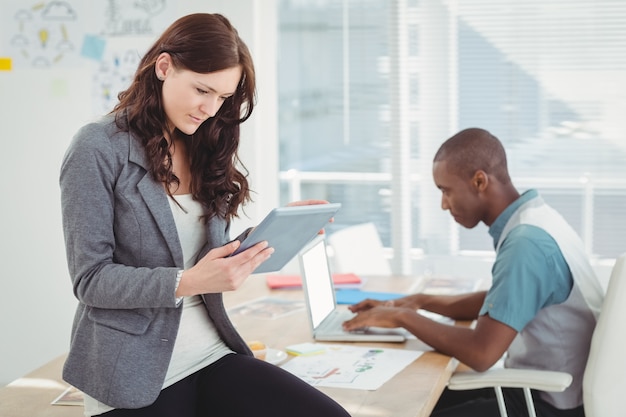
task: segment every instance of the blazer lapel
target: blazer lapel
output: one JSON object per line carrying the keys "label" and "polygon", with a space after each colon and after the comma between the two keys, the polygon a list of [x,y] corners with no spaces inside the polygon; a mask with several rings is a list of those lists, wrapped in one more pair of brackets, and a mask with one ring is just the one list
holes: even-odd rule
{"label": "blazer lapel", "polygon": [[154,219],[166,242],[176,264],[176,266],[183,267],[184,263],[182,250],[173,216],[169,204],[167,195],[162,184],[154,180],[148,170],[148,164],[144,149],[137,138],[130,134],[130,146],[129,161],[142,167],[147,172],[137,185],[139,191],[146,205],[152,214]]}

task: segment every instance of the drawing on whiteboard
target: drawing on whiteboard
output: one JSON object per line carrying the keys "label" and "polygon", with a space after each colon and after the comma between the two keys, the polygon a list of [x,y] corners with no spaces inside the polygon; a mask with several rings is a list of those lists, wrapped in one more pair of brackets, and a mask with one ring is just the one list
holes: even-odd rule
{"label": "drawing on whiteboard", "polygon": [[13,15],[13,25],[15,32],[9,35],[9,46],[13,51],[12,56],[16,66],[26,66],[44,68],[63,62],[67,64],[68,56],[76,55],[76,45],[72,37],[77,25],[77,12],[71,4],[65,1],[37,2],[29,8],[25,8],[21,5]]}
{"label": "drawing on whiteboard", "polygon": [[125,50],[122,46],[116,47],[115,42],[108,42],[108,49],[99,62],[93,73],[92,83],[93,87],[93,109],[94,115],[101,115],[110,112],[118,101],[118,94],[129,86],[131,82],[140,60],[143,55],[145,47],[137,40],[138,48],[131,48],[127,46]]}
{"label": "drawing on whiteboard", "polygon": [[160,27],[155,28],[155,19],[167,9],[167,0],[136,0],[131,2],[123,0],[107,0],[104,11],[105,21],[103,31],[103,35],[110,36],[151,35],[160,31]]}

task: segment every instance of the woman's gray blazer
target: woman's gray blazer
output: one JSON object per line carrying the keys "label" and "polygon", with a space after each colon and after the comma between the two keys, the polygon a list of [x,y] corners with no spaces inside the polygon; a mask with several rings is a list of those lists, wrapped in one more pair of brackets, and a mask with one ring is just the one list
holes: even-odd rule
{"label": "woman's gray blazer", "polygon": [[[70,351],[62,374],[66,381],[99,401],[116,408],[140,408],[153,403],[161,390],[175,342],[182,310],[175,302],[175,277],[178,270],[183,268],[183,255],[174,221],[163,185],[153,179],[147,170],[147,162],[142,145],[136,137],[117,128],[113,116],[109,115],[97,122],[86,125],[77,132],[64,157],[60,174],[63,226],[69,271],[78,305],[72,329]],[[237,353],[251,354],[227,317],[220,293],[202,295],[208,312],[220,335],[227,345]],[[207,242],[200,256],[229,240],[229,222],[220,218],[214,218],[206,224]]]}

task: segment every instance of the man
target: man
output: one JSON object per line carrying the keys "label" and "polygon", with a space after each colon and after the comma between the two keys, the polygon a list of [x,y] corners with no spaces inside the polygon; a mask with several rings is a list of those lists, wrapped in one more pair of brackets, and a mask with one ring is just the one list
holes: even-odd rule
{"label": "man", "polygon": [[[457,223],[471,229],[481,221],[487,225],[497,254],[492,270],[492,285],[488,291],[450,296],[415,294],[387,303],[368,299],[349,308],[359,315],[343,324],[347,331],[366,326],[403,327],[436,350],[454,357],[477,371],[487,370],[505,354],[505,367],[557,370],[571,373],[574,381],[564,393],[534,393],[538,416],[584,416],[582,404],[582,379],[592,335],[603,297],[601,288],[586,257],[582,243],[573,230],[558,213],[544,203],[536,190],[530,190],[520,195],[512,183],[508,173],[505,150],[498,139],[483,129],[473,128],[461,131],[443,143],[434,158],[433,173],[435,183],[442,193],[442,208],[449,211]],[[435,409],[433,416],[500,416],[493,390],[478,390],[469,392],[445,391]],[[505,399],[511,417],[528,415],[520,390],[506,390]],[[477,320],[473,328],[451,326],[433,321],[417,313],[420,308],[458,320]]]}

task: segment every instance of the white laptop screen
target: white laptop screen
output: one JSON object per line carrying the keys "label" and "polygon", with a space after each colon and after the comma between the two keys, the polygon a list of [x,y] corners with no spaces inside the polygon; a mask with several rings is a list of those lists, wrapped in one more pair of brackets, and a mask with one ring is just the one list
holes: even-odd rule
{"label": "white laptop screen", "polygon": [[333,286],[326,253],[325,243],[323,239],[318,239],[313,245],[301,253],[300,257],[303,282],[305,286],[305,294],[310,310],[313,328],[317,328],[322,321],[334,310],[335,306],[334,290]]}

